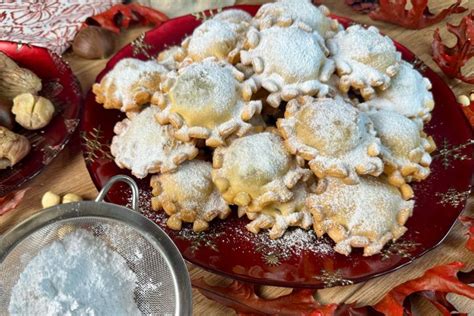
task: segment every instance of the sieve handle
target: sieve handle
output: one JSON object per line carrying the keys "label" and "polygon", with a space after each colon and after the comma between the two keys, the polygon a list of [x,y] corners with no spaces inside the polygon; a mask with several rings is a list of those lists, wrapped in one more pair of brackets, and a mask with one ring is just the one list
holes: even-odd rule
{"label": "sieve handle", "polygon": [[109,180],[103,187],[99,193],[95,200],[97,202],[102,202],[112,186],[116,183],[119,182],[123,182],[127,184],[128,184],[132,191],[132,209],[138,212],[139,191],[138,187],[136,183],[133,179],[128,176],[122,175],[117,175],[109,179]]}

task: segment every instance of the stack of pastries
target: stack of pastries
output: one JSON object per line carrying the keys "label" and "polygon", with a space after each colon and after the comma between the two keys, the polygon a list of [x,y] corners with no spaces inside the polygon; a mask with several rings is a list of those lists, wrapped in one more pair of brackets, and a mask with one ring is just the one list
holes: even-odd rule
{"label": "stack of pastries", "polygon": [[414,204],[410,182],[425,180],[430,172],[431,154],[436,148],[432,138],[423,132],[424,124],[430,120],[434,105],[430,82],[401,57],[393,42],[374,27],[349,26],[346,30],[335,20],[330,18],[327,7],[314,5],[308,0],[282,0],[261,6],[255,17],[239,10],[226,10],[205,21],[179,46],[169,47],[154,60],[123,59],[93,88],[98,104],[125,112],[127,118],[116,124],[111,149],[117,165],[130,170],[135,177],[143,178],[151,174],[152,209],[168,214],[167,226],[178,231],[188,222],[196,232],[205,231],[212,220],[224,220],[234,211],[250,220],[246,229],[256,234],[265,229],[273,239],[281,237],[289,227],[313,229],[318,236],[328,235],[335,243],[335,251],[348,256],[354,247],[362,248],[366,257],[378,253],[387,242],[397,239],[406,232],[405,222],[412,215]]}

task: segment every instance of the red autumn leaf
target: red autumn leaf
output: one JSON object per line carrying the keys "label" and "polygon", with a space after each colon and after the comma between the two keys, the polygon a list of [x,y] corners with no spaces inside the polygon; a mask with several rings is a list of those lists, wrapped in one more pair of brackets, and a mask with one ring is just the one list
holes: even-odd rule
{"label": "red autumn leaf", "polygon": [[169,19],[166,15],[159,11],[134,3],[129,4],[118,4],[113,6],[105,12],[91,17],[86,20],[86,25],[97,25],[119,34],[121,28],[127,28],[132,24],[140,23],[142,25],[153,25],[157,26]]}
{"label": "red autumn leaf", "polygon": [[294,289],[292,293],[273,299],[265,299],[256,294],[256,285],[248,284],[234,281],[227,287],[209,285],[202,279],[192,280],[192,285],[206,297],[233,309],[241,316],[294,315],[323,316],[395,316],[412,315],[409,300],[413,295],[419,295],[430,301],[444,315],[451,315],[459,312],[446,298],[448,293],[454,293],[474,299],[474,288],[467,285],[474,282],[474,270],[468,273],[458,272],[464,265],[458,261],[450,264],[438,266],[426,271],[424,275],[416,279],[408,281],[394,288],[388,293],[374,306],[365,306],[357,307],[353,304],[334,304],[322,305],[314,299],[314,291],[306,289]]}
{"label": "red autumn leaf", "polygon": [[337,316],[383,316],[383,314],[377,311],[371,306],[367,306],[357,307],[353,304],[339,304],[335,309],[332,314],[326,314],[324,315]]}
{"label": "red autumn leaf", "polygon": [[8,194],[2,197],[0,197],[0,216],[16,208],[18,205],[22,200],[28,188],[27,188],[25,189],[24,189],[8,193]]}
{"label": "red autumn leaf", "polygon": [[218,286],[211,286],[206,283],[203,278],[192,280],[193,287],[197,289],[206,297],[223,305],[233,309],[241,316],[261,316],[276,315],[283,316],[287,315],[328,316],[359,316],[363,315],[372,316],[381,316],[384,315],[375,310],[371,306],[357,307],[352,304],[334,304],[322,305],[314,299],[315,290],[303,289],[293,289],[292,293],[273,299],[265,299],[256,294],[257,285],[239,282],[235,280],[226,287]]}
{"label": "red autumn leaf", "polygon": [[449,293],[455,293],[469,298],[474,299],[474,287],[471,287],[458,279],[457,275],[460,269],[465,265],[459,262],[455,262],[445,265],[438,266],[426,271],[424,275],[416,279],[408,281],[394,288],[378,303],[373,307],[378,311],[383,313],[388,316],[402,316],[406,313],[411,314],[410,307],[407,311],[404,307],[404,303],[407,298],[416,293],[424,297],[433,303],[435,307],[446,315],[450,315],[450,311],[455,311],[454,307],[447,301],[446,296]]}
{"label": "red autumn leaf", "polygon": [[473,252],[474,252],[474,218],[466,216],[460,216],[459,218],[462,223],[466,226],[467,226],[468,230],[467,234],[468,236],[468,240],[466,243],[465,247],[469,250]]}
{"label": "red autumn leaf", "polygon": [[464,12],[468,9],[461,6],[461,0],[457,0],[456,3],[438,13],[437,16],[431,13],[428,7],[428,0],[411,0],[412,8],[406,10],[407,0],[380,0],[378,8],[370,13],[369,16],[373,19],[387,22],[411,29],[420,29],[437,23],[444,19],[447,16],[451,14]]}
{"label": "red autumn leaf", "polygon": [[292,293],[280,297],[275,299],[266,299],[262,298],[256,294],[256,285],[234,281],[227,287],[208,285],[203,278],[192,280],[193,286],[201,292],[206,297],[233,309],[241,315],[251,316],[278,315],[309,315],[313,316],[320,315],[331,315],[337,305],[321,306],[313,297],[314,290],[302,289],[298,290],[294,289]]}
{"label": "red autumn leaf", "polygon": [[457,78],[467,83],[474,84],[474,75],[467,77],[462,74],[462,68],[474,54],[474,11],[470,11],[472,12],[463,18],[459,25],[447,24],[447,30],[457,37],[457,43],[452,47],[448,47],[442,43],[442,39],[437,28],[434,33],[434,40],[432,44],[433,54],[433,59],[447,76],[453,78]]}

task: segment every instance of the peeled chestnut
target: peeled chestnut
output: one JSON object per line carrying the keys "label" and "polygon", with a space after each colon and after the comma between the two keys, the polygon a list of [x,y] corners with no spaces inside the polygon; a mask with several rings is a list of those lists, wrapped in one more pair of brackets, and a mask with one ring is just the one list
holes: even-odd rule
{"label": "peeled chestnut", "polygon": [[25,93],[17,96],[13,101],[12,113],[15,115],[15,121],[23,127],[30,130],[36,130],[45,127],[52,119],[55,109],[55,108],[51,101],[41,96],[36,96],[29,93]]}
{"label": "peeled chestnut", "polygon": [[118,39],[116,34],[110,31],[100,27],[94,26],[89,26],[79,31],[75,37],[72,47],[75,54],[81,57],[88,59],[100,59],[108,57],[115,51],[117,44]]}
{"label": "peeled chestnut", "polygon": [[0,126],[2,126],[10,130],[12,130],[15,122],[13,113],[11,111],[12,106],[12,102],[7,100],[1,99],[0,100]]}

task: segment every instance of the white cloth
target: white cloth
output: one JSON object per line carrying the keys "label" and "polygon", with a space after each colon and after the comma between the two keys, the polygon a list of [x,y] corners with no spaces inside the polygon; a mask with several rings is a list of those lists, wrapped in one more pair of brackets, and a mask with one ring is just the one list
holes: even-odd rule
{"label": "white cloth", "polygon": [[38,46],[45,47],[58,54],[62,54],[70,45],[80,27],[87,17],[96,15],[106,10],[114,4],[122,2],[118,0],[26,0],[22,1],[12,0],[0,1],[0,40],[19,42]]}

